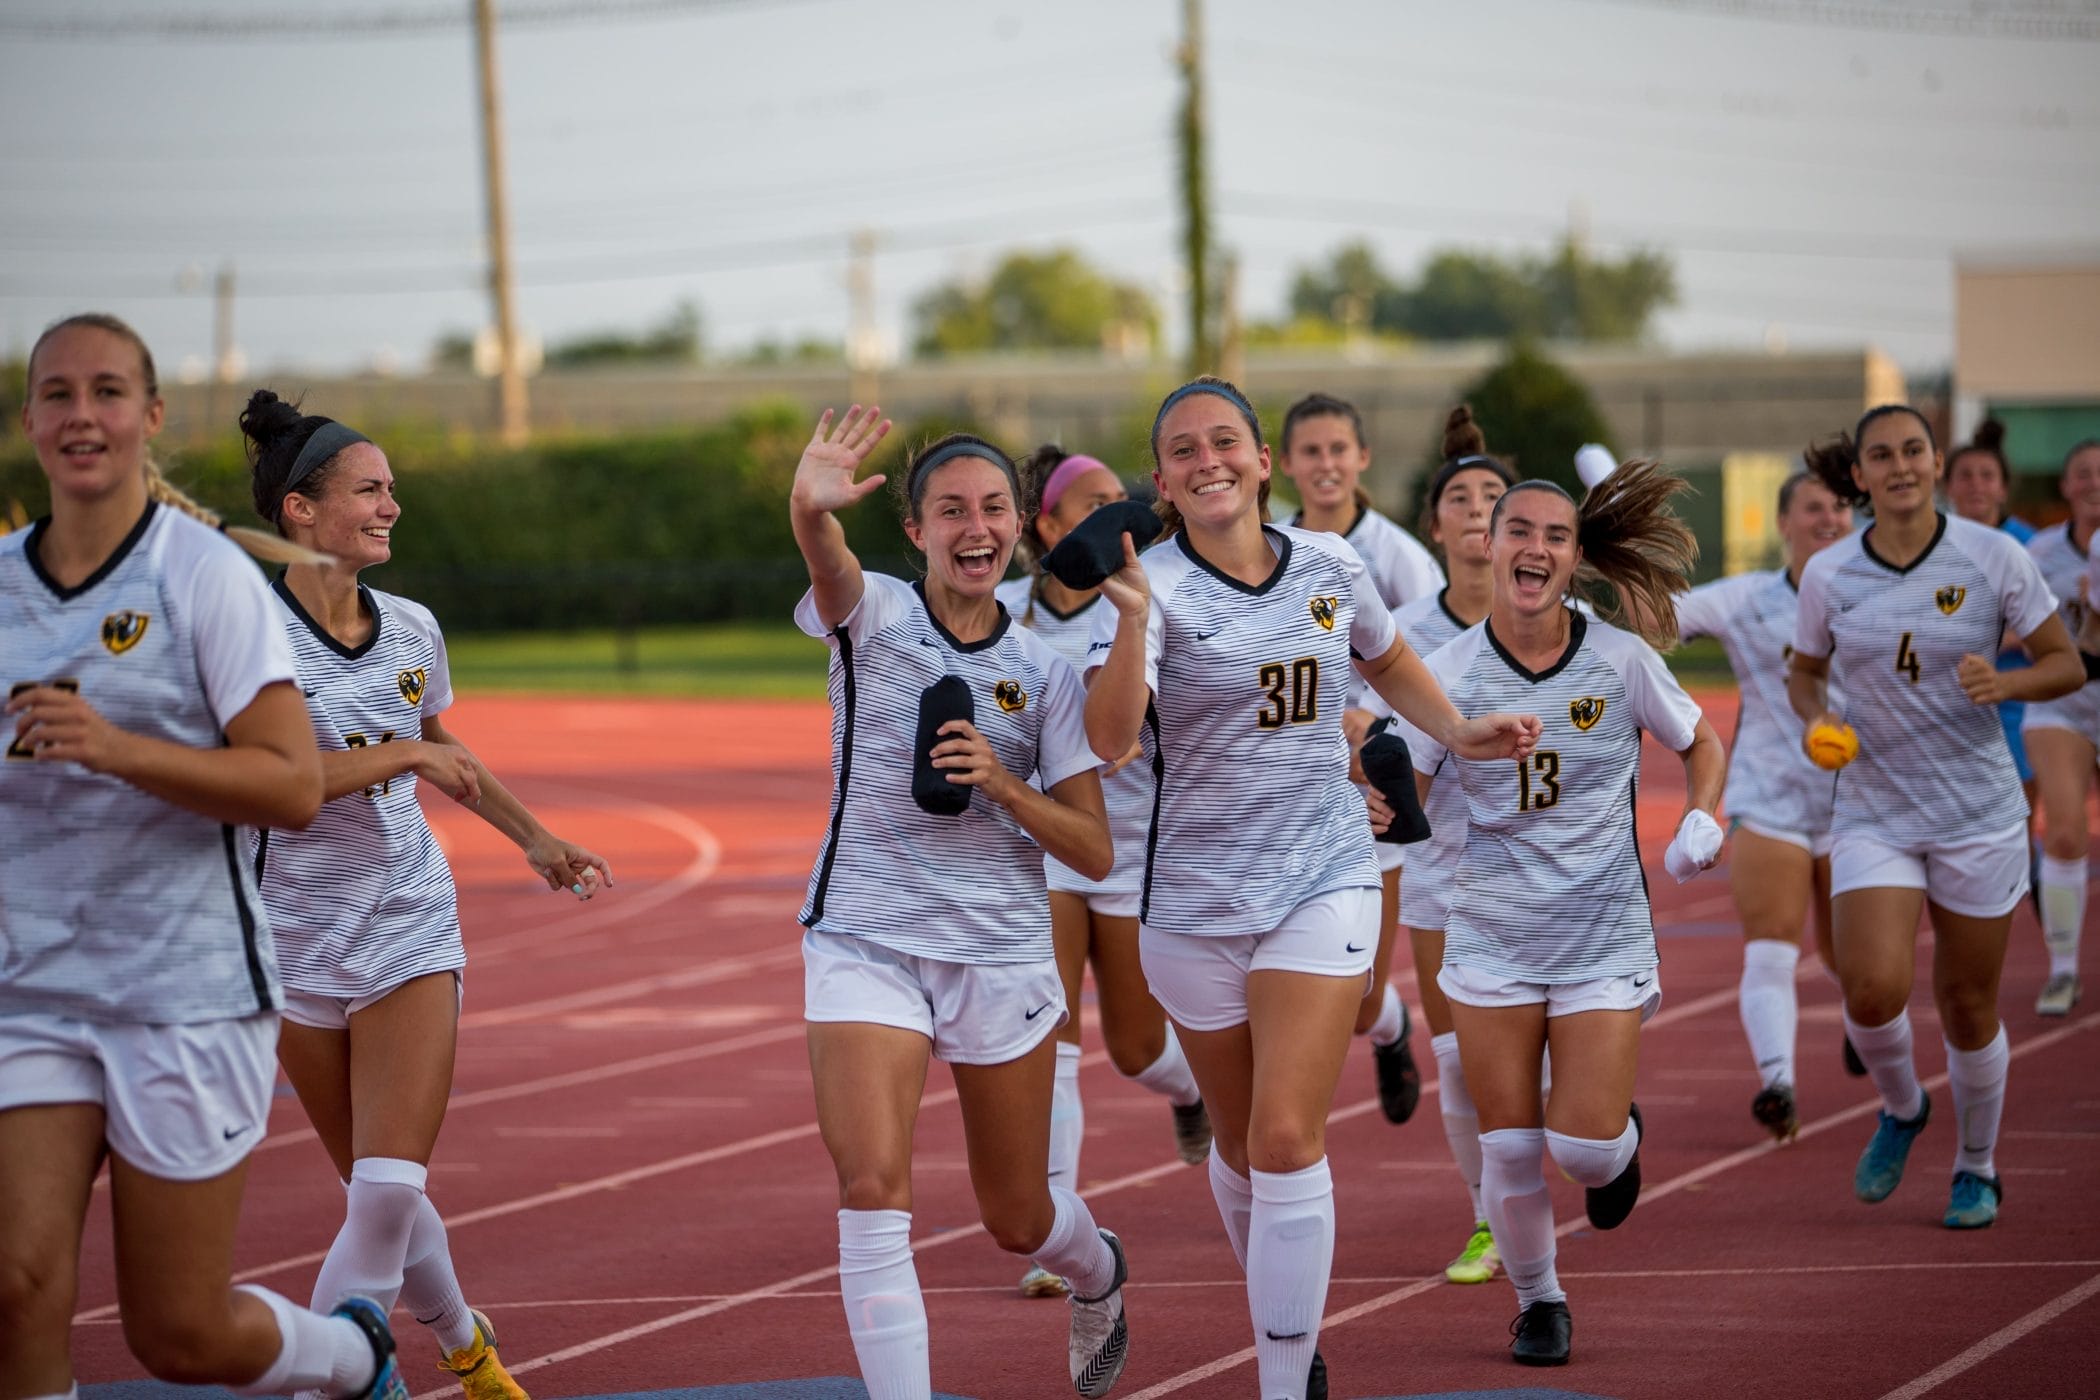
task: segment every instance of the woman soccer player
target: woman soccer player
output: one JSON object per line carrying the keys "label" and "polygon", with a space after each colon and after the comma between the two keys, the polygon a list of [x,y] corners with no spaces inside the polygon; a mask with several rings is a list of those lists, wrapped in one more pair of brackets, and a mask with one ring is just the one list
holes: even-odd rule
{"label": "woman soccer player", "polygon": [[1725,802],[1735,840],[1729,866],[1730,888],[1746,942],[1738,1008],[1761,1085],[1750,1106],[1753,1117],[1782,1142],[1798,1132],[1795,1084],[1795,1050],[1798,1008],[1795,978],[1804,919],[1813,916],[1819,955],[1835,977],[1836,959],[1831,944],[1829,864],[1832,787],[1829,774],[1807,759],[1803,724],[1787,702],[1787,676],[1802,571],[1811,558],[1852,531],[1851,508],[1813,474],[1789,476],[1779,490],[1777,523],[1787,557],[1785,568],[1725,578],[1694,588],[1675,603],[1680,638],[1711,636],[1720,640],[1740,688],[1740,712],[1728,768]]}
{"label": "woman soccer player", "polygon": [[[2088,682],[2072,694],[2028,706],[2022,731],[2036,773],[2045,825],[2038,883],[2041,921],[2049,955],[2049,974],[2035,1005],[2039,1015],[2066,1016],[2080,999],[2078,959],[2088,880],[2088,793],[2094,785],[2100,750],[2100,682]],[[2079,587],[2090,556],[2100,548],[2100,440],[2089,439],[2072,446],[2060,472],[2059,491],[2070,508],[2069,518],[2040,532],[2027,547],[2052,592],[2059,598],[2066,627],[2076,638],[2097,600]]]}
{"label": "woman soccer player", "polygon": [[[2055,602],[2032,559],[2009,535],[1937,511],[1933,490],[1942,465],[1929,425],[1905,405],[1869,409],[1850,436],[1810,451],[1809,465],[1841,499],[1872,505],[1871,526],[1816,556],[1803,573],[1788,697],[1808,728],[1837,723],[1827,689],[1842,689],[1859,752],[1837,775],[1831,876],[1835,935],[1848,1035],[1882,1095],[1884,1110],[1855,1171],[1855,1194],[1879,1202],[1895,1190],[1931,1105],[1916,1076],[1908,1015],[1918,918],[1923,905],[1936,931],[1933,977],[1960,1137],[1945,1225],[1974,1229],[1993,1223],[2003,1195],[1993,1160],[2010,1054],[1995,1006],[2012,912],[2028,887],[2027,805],[1992,707],[2007,699],[2047,701],[2077,690],[2085,677]],[[1991,662],[2008,627],[2035,660],[2030,668],[2001,672]]]}
{"label": "woman soccer player", "polygon": [[[1409,740],[1425,801],[1439,780],[1461,788],[1467,811],[1465,844],[1449,903],[1439,985],[1447,1000],[1481,1131],[1483,1209],[1522,1310],[1512,1327],[1514,1359],[1525,1365],[1564,1365],[1571,1351],[1572,1321],[1555,1269],[1555,1226],[1541,1165],[1548,1151],[1564,1173],[1587,1188],[1589,1220],[1599,1230],[1620,1225],[1638,1200],[1641,1119],[1632,1102],[1640,1024],[1660,1006],[1657,947],[1637,842],[1634,799],[1643,730],[1683,758],[1688,803],[1667,863],[1682,878],[1717,859],[1722,835],[1713,820],[1726,766],[1721,742],[1646,638],[1585,616],[1569,603],[1578,566],[1605,579],[1653,626],[1654,639],[1675,641],[1674,594],[1684,589],[1696,544],[1667,507],[1681,483],[1647,462],[1628,463],[1591,490],[1580,507],[1552,482],[1521,481],[1494,502],[1489,537],[1495,591],[1487,619],[1438,650],[1428,667],[1461,712],[1535,707],[1544,725],[1537,748],[1517,763],[1448,758],[1443,745],[1415,734]],[[1541,1113],[1541,1052],[1551,1048],[1552,1086]]]}
{"label": "woman soccer player", "polygon": [[259,887],[278,941],[286,995],[278,1057],[348,1192],[345,1220],[321,1267],[312,1296],[318,1309],[354,1293],[390,1309],[397,1297],[435,1334],[443,1368],[457,1375],[471,1400],[521,1400],[523,1392],[503,1369],[487,1317],[467,1307],[455,1275],[442,1220],[426,1195],[428,1165],[451,1089],[465,955],[451,874],[417,799],[418,778],[428,779],[515,842],[550,889],[590,894],[611,875],[602,858],[552,836],[440,722],[453,698],[442,633],[426,607],[359,584],[361,571],[387,562],[400,510],[387,457],[377,445],[335,420],[309,415],[260,389],[242,412],[256,510],[285,538],[329,560],[291,567],[272,585],[277,625],[288,637],[322,757],[324,806],[306,830],[263,830],[254,848]]}
{"label": "woman soccer player", "polygon": [[[82,1229],[97,1169],[108,1159],[118,1292],[126,1343],[150,1373],[169,1381],[271,1395],[296,1390],[407,1400],[382,1307],[353,1297],[324,1317],[255,1285],[230,1286],[234,1234],[249,1154],[262,1138],[271,1105],[280,990],[270,932],[237,827],[304,827],[321,804],[321,773],[289,651],[258,572],[204,514],[162,478],[148,448],[165,415],[151,355],[135,332],[114,317],[88,313],[54,324],[31,349],[23,426],[51,486],[50,517],[0,539],[0,678],[8,687],[5,761],[0,761],[0,1396],[77,1398],[68,1352]],[[292,558],[280,541],[261,549]]]}
{"label": "woman soccer player", "polygon": [[[855,406],[837,426],[825,412],[796,470],[789,515],[812,585],[794,614],[801,628],[831,645],[834,800],[802,915],[808,1039],[819,1126],[839,1177],[840,1280],[849,1330],[871,1400],[924,1400],[930,1393],[927,1323],[911,1251],[911,1138],[931,1052],[952,1066],[980,1216],[993,1239],[1071,1286],[1070,1379],[1081,1396],[1106,1395],[1126,1360],[1123,1248],[1072,1190],[1046,1182],[1057,1031],[1067,1017],[1043,872],[1046,853],[1088,880],[1109,876],[1114,860],[1095,756],[1085,738],[1079,676],[1044,640],[1013,622],[994,595],[1022,528],[1015,467],[999,449],[973,436],[950,434],[912,455],[900,487],[906,533],[928,567],[919,584],[863,571],[834,515],[880,487],[884,477],[853,478],[890,423]],[[928,753],[935,772],[967,790],[968,804],[958,816],[921,810],[912,797],[922,693],[952,678],[967,687],[975,719],[947,719]]]}
{"label": "woman soccer player", "polygon": [[[1361,479],[1371,460],[1360,413],[1351,403],[1316,392],[1298,400],[1287,410],[1280,432],[1281,468],[1293,483],[1301,502],[1300,512],[1288,522],[1293,527],[1341,535],[1361,557],[1373,589],[1390,610],[1436,594],[1446,580],[1435,558],[1411,533],[1375,509]],[[1369,1038],[1382,1113],[1393,1123],[1404,1123],[1413,1113],[1420,1097],[1420,1075],[1411,1053],[1409,1011],[1387,976],[1400,917],[1400,885],[1405,846],[1380,843],[1374,851],[1381,877],[1380,933],[1368,991],[1356,1017],[1355,1032]],[[1367,685],[1354,683],[1350,701],[1351,736],[1359,740],[1372,718]]]}
{"label": "woman soccer player", "polygon": [[[1078,1078],[1081,1055],[1080,994],[1086,968],[1093,966],[1104,1042],[1118,1072],[1169,1100],[1178,1152],[1187,1163],[1198,1164],[1209,1154],[1210,1127],[1197,1086],[1166,1016],[1147,988],[1139,962],[1137,912],[1154,782],[1141,752],[1135,752],[1101,778],[1116,864],[1107,878],[1093,882],[1046,856],[1052,932],[1070,1016],[1058,1033],[1049,1176],[1051,1183],[1076,1193],[1084,1120]],[[1015,552],[1030,569],[1029,575],[1003,583],[994,591],[1004,608],[1076,667],[1083,666],[1101,590],[1073,590],[1040,569],[1040,559],[1097,507],[1128,498],[1119,477],[1100,460],[1046,444],[1019,464],[1024,519]],[[1065,1281],[1033,1265],[1020,1284],[1024,1296],[1063,1296]]]}
{"label": "woman soccer player", "polygon": [[1246,1272],[1263,1400],[1325,1394],[1324,1367],[1314,1368],[1335,1235],[1334,1193],[1324,1146],[1325,1123],[1378,939],[1378,876],[1342,724],[1353,654],[1367,682],[1397,710],[1459,750],[1485,758],[1527,752],[1537,720],[1500,714],[1461,720],[1397,634],[1354,549],[1332,535],[1264,524],[1271,460],[1252,406],[1230,383],[1205,377],[1178,388],[1161,404],[1152,433],[1161,514],[1171,533],[1139,562],[1126,537],[1124,566],[1103,585],[1114,608],[1097,622],[1085,719],[1095,753],[1126,753],[1148,728],[1159,785],[1140,921],[1141,960],[1150,985],[1174,1022],[1213,1119],[1211,1181],[1228,1237]]}

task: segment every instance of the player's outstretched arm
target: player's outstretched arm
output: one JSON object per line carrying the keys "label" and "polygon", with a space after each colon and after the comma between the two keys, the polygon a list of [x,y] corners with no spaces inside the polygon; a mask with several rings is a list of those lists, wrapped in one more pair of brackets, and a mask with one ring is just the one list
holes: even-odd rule
{"label": "player's outstretched arm", "polygon": [[828,628],[841,625],[857,606],[864,590],[861,566],[849,547],[835,513],[864,499],[887,480],[880,474],[856,482],[856,472],[893,425],[876,408],[854,405],[834,429],[832,409],[824,410],[798,463],[789,499],[792,530],[808,569],[818,616]]}
{"label": "player's outstretched arm", "polygon": [[[435,775],[429,775],[419,763],[418,776],[429,776],[519,847],[532,869],[553,891],[570,890],[587,899],[599,886],[610,887],[613,883],[609,865],[601,856],[550,833],[486,766],[432,715],[423,719],[424,741],[419,747],[429,752]],[[457,782],[461,790],[456,792],[449,784]]]}
{"label": "player's outstretched arm", "polygon": [[1128,533],[1123,536],[1124,564],[1101,585],[1104,594],[1116,610],[1116,632],[1104,661],[1089,673],[1084,725],[1089,745],[1096,755],[1127,755],[1138,743],[1151,692],[1146,679],[1147,632],[1151,606],[1149,582]]}
{"label": "player's outstretched arm", "polygon": [[1358,661],[1358,670],[1385,701],[1410,724],[1449,751],[1467,759],[1482,760],[1528,756],[1537,741],[1541,729],[1536,715],[1489,714],[1469,719],[1460,716],[1419,656],[1398,637],[1381,657]]}

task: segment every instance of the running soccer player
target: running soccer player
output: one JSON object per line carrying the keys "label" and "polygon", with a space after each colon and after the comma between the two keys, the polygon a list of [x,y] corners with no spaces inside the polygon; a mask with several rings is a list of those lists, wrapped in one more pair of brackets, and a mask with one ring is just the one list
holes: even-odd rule
{"label": "running soccer player", "polygon": [[[2100,682],[2089,681],[2070,695],[2028,706],[2022,730],[2037,777],[2045,825],[2039,875],[2039,903],[2050,971],[2035,1005],[2039,1015],[2066,1017],[2081,997],[2078,959],[2088,880],[2088,794],[2094,786],[2100,753]],[[2093,610],[2094,594],[2079,587],[2092,555],[2100,552],[2100,439],[2076,443],[2066,455],[2059,477],[2059,492],[2071,509],[2069,518],[2040,532],[2027,547],[2050,589],[2060,600],[2065,626],[2075,639]]]}
{"label": "running soccer player", "polygon": [[1210,1179],[1231,1246],[1245,1269],[1263,1400],[1326,1395],[1317,1342],[1334,1246],[1334,1192],[1324,1144],[1325,1124],[1378,939],[1378,875],[1342,723],[1353,663],[1393,708],[1461,751],[1487,758],[1528,752],[1537,720],[1505,714],[1461,720],[1398,635],[1355,550],[1335,536],[1264,523],[1271,465],[1254,409],[1232,384],[1206,376],[1179,387],[1162,402],[1152,430],[1160,513],[1169,533],[1139,561],[1126,536],[1124,565],[1103,585],[1114,611],[1098,616],[1085,720],[1095,753],[1125,753],[1146,733],[1158,788],[1140,919],[1140,957],[1150,985],[1174,1022],[1214,1123]]}
{"label": "running soccer player", "polygon": [[427,1196],[428,1166],[451,1090],[465,955],[452,876],[417,799],[418,779],[431,781],[518,845],[548,888],[588,896],[611,877],[603,859],[553,836],[442,724],[453,697],[443,635],[428,608],[359,584],[361,571],[387,562],[400,513],[389,463],[379,446],[338,421],[303,413],[268,390],[258,390],[241,415],[256,510],[284,537],[329,561],[289,567],[272,585],[277,626],[288,638],[323,760],[324,806],[306,830],[262,830],[253,846],[258,884],[277,939],[286,994],[278,1056],[348,1193],[345,1218],[314,1283],[315,1308],[361,1294],[390,1309],[398,1297],[435,1335],[444,1369],[458,1376],[469,1400],[521,1400],[525,1392],[506,1374],[488,1317],[467,1306],[456,1277],[442,1219]]}
{"label": "running soccer player", "polygon": [[1798,1003],[1795,979],[1804,920],[1813,917],[1819,955],[1835,978],[1830,912],[1831,780],[1804,752],[1805,727],[1788,702],[1786,689],[1801,573],[1810,559],[1852,531],[1851,508],[1810,472],[1790,476],[1779,488],[1777,526],[1787,556],[1784,568],[1729,577],[1696,587],[1675,602],[1679,636],[1686,641],[1705,635],[1719,639],[1739,684],[1740,711],[1730,755],[1724,802],[1735,839],[1729,865],[1731,891],[1745,940],[1738,1009],[1761,1086],[1751,1104],[1752,1117],[1782,1142],[1798,1132],[1795,1061]]}
{"label": "running soccer player", "polygon": [[[165,417],[152,357],[138,334],[116,317],[86,313],[54,324],[30,353],[23,427],[51,487],[51,515],[0,540],[0,678],[8,686],[0,794],[0,1394],[44,1400],[78,1397],[68,1353],[83,1225],[98,1169],[108,1161],[119,1306],[127,1345],[157,1378],[260,1395],[312,1388],[331,1396],[408,1400],[382,1307],[357,1297],[322,1316],[254,1284],[230,1285],[233,1242],[248,1157],[267,1128],[281,997],[272,942],[239,828],[305,826],[321,803],[321,772],[284,635],[274,624],[263,579],[209,516],[163,479],[149,448]],[[282,560],[295,554],[274,540],[257,548]]]}
{"label": "running soccer player", "polygon": [[[1876,1203],[1895,1190],[1931,1106],[1916,1074],[1908,1014],[1919,909],[1928,911],[1935,933],[1933,983],[1945,1044],[1959,1140],[1945,1225],[1959,1230],[1990,1225],[2004,1196],[1993,1162],[2009,1061],[2008,1041],[1995,1008],[2012,911],[2028,887],[2027,806],[1992,708],[2003,700],[2049,701],[2079,688],[2085,676],[2050,591],[2028,553],[2005,533],[1938,512],[1933,490],[1943,464],[1928,423],[1906,405],[1870,408],[1851,435],[1809,451],[1809,465],[1841,499],[1873,506],[1874,524],[1814,557],[1803,573],[1789,689],[1792,708],[1810,729],[1838,723],[1827,690],[1841,688],[1859,752],[1837,775],[1831,865],[1835,933],[1847,1033],[1881,1094],[1884,1110],[1854,1173],[1855,1194]],[[2002,672],[1991,662],[2008,627],[2035,660],[2030,668]]]}
{"label": "running soccer player", "polygon": [[[1371,460],[1361,416],[1352,403],[1316,392],[1300,399],[1288,408],[1280,432],[1281,469],[1294,483],[1301,505],[1290,526],[1341,535],[1361,557],[1374,590],[1390,610],[1436,594],[1446,580],[1435,558],[1411,533],[1375,509],[1361,479]],[[1378,843],[1374,852],[1381,875],[1380,935],[1368,991],[1354,1027],[1370,1041],[1381,1111],[1395,1125],[1411,1118],[1420,1096],[1420,1074],[1412,1056],[1408,1008],[1387,978],[1400,915],[1400,885],[1405,846]],[[1352,688],[1347,728],[1357,742],[1372,719],[1368,687],[1358,680]]]}
{"label": "running soccer player", "polygon": [[[1441,781],[1461,789],[1467,809],[1464,851],[1450,896],[1439,985],[1448,1000],[1468,1088],[1481,1124],[1482,1206],[1521,1308],[1512,1330],[1514,1359],[1523,1365],[1563,1365],[1571,1355],[1572,1321],[1556,1272],[1554,1215],[1541,1170],[1545,1153],[1586,1190],[1589,1221],[1600,1231],[1621,1225],[1639,1197],[1641,1118],[1632,1101],[1640,1024],[1660,1006],[1657,954],[1632,802],[1644,730],[1684,760],[1687,809],[1666,862],[1681,879],[1717,860],[1722,836],[1714,820],[1726,764],[1720,740],[1644,637],[1588,617],[1569,604],[1578,565],[1604,578],[1663,641],[1676,639],[1673,595],[1684,590],[1697,545],[1667,505],[1683,484],[1647,462],[1627,462],[1576,503],[1550,481],[1521,481],[1495,501],[1489,532],[1495,591],[1488,617],[1435,652],[1428,667],[1461,712],[1535,707],[1544,726],[1536,749],[1514,764],[1457,755],[1417,732],[1407,735],[1425,801]],[[1550,1048],[1553,1080],[1541,1114],[1541,1052]]]}
{"label": "running soccer player", "polygon": [[[1046,1181],[1057,1031],[1068,1014],[1052,938],[1044,855],[1095,881],[1110,875],[1114,856],[1077,673],[1043,639],[1014,621],[993,595],[1020,534],[1019,487],[1012,461],[985,440],[953,433],[912,454],[898,489],[907,537],[927,559],[919,584],[863,571],[835,515],[884,483],[855,473],[891,425],[856,405],[837,425],[824,413],[796,469],[789,516],[812,583],[794,613],[799,627],[831,646],[834,804],[804,905],[805,1012],[819,1126],[839,1179],[840,1280],[849,1330],[871,1400],[924,1400],[931,1394],[927,1322],[910,1246],[912,1133],[931,1052],[952,1066],[980,1215],[994,1241],[1070,1284],[1069,1376],[1080,1396],[1106,1395],[1126,1361],[1123,1248],[1074,1192]],[[917,726],[926,691],[949,692],[966,686],[975,718],[946,719],[922,754]],[[959,815],[923,810],[913,797],[915,770],[929,756],[932,773],[967,791]]]}
{"label": "running soccer player", "polygon": [[[1053,939],[1070,1015],[1057,1034],[1056,1086],[1052,1108],[1049,1180],[1076,1193],[1084,1120],[1078,1073],[1082,1051],[1079,1007],[1084,974],[1093,966],[1104,1043],[1116,1071],[1169,1100],[1178,1152],[1192,1166],[1206,1159],[1212,1136],[1200,1094],[1172,1028],[1147,986],[1139,963],[1137,914],[1153,785],[1141,750],[1103,773],[1102,783],[1116,863],[1106,879],[1089,881],[1051,857],[1045,857]],[[1041,569],[1039,560],[1097,507],[1128,498],[1120,478],[1100,460],[1046,444],[1019,464],[1024,520],[1015,551],[1029,574],[1000,584],[994,593],[1006,610],[1076,667],[1083,665],[1101,590],[1073,590]],[[1065,1282],[1033,1264],[1021,1282],[1023,1296],[1064,1296]]]}

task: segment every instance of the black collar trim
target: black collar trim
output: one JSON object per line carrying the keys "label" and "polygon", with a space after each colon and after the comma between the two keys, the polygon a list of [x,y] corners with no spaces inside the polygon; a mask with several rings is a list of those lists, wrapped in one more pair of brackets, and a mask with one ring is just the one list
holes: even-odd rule
{"label": "black collar trim", "polygon": [[1790,565],[1780,570],[1780,575],[1786,582],[1792,592],[1798,595],[1799,591],[1799,582]]}
{"label": "black collar trim", "polygon": [[1949,518],[1942,512],[1936,512],[1936,529],[1929,543],[1908,565],[1898,566],[1891,563],[1878,554],[1872,544],[1873,527],[1869,526],[1861,537],[1861,547],[1864,554],[1875,563],[1899,575],[1906,575],[1913,571],[1929,558],[1945,535]]}
{"label": "black collar trim", "polygon": [[346,646],[310,615],[287,585],[284,573],[280,572],[271,585],[273,590],[303,625],[325,646],[346,660],[359,660],[369,653],[378,642],[382,628],[382,614],[368,589],[360,583],[357,590],[359,601],[372,620],[372,632],[365,641],[354,647]]}
{"label": "black collar trim", "polygon": [[1002,603],[994,602],[999,616],[987,637],[975,642],[964,643],[945,627],[931,609],[922,580],[915,580],[912,585],[932,626],[951,649],[966,654],[987,650],[998,644],[1004,637],[1013,619]]}
{"label": "black collar trim", "polygon": [[1484,622],[1487,639],[1497,654],[1509,669],[1532,684],[1539,684],[1556,676],[1570,664],[1582,646],[1587,631],[1587,620],[1582,613],[1571,608],[1568,642],[1561,656],[1549,668],[1535,673],[1516,660],[1495,634],[1491,618]]}
{"label": "black collar trim", "polygon": [[78,584],[69,588],[61,586],[46,570],[40,558],[40,543],[52,517],[46,516],[34,523],[25,542],[24,555],[33,573],[60,602],[69,601],[86,593],[103,581],[124,561],[140,541],[154,518],[159,503],[149,500],[138,521],[105,561]]}
{"label": "black collar trim", "polygon": [[1261,528],[1265,538],[1270,539],[1277,552],[1277,560],[1273,572],[1259,585],[1250,585],[1222,571],[1201,555],[1190,542],[1186,529],[1177,532],[1176,537],[1181,549],[1193,563],[1233,589],[1251,596],[1262,596],[1271,591],[1284,577],[1292,558],[1293,544],[1291,537],[1265,524]]}
{"label": "black collar trim", "polygon": [[1069,622],[1082,616],[1100,600],[1102,596],[1097,589],[1094,596],[1069,612],[1062,611],[1048,601],[1037,580],[1031,586],[1031,604],[1058,621]]}
{"label": "black collar trim", "polygon": [[1341,534],[1344,539],[1352,539],[1358,528],[1363,525],[1370,512],[1370,507],[1359,503],[1355,516],[1348,527]]}
{"label": "black collar trim", "polygon": [[1462,631],[1476,624],[1468,623],[1449,606],[1448,599],[1450,588],[1448,584],[1436,594],[1438,607],[1446,617]]}

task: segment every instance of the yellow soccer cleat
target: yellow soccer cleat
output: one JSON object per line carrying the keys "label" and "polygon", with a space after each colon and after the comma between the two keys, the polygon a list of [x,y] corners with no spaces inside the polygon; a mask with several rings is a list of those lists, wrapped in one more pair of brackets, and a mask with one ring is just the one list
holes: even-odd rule
{"label": "yellow soccer cleat", "polygon": [[475,1324],[475,1337],[469,1345],[447,1354],[439,1363],[439,1368],[460,1377],[462,1391],[468,1400],[529,1400],[528,1395],[504,1368],[496,1352],[497,1340],[489,1320],[478,1310],[470,1310]]}
{"label": "yellow soccer cleat", "polygon": [[1477,1221],[1464,1251],[1446,1267],[1445,1274],[1448,1281],[1457,1284],[1481,1284],[1491,1281],[1495,1277],[1500,1261],[1499,1256],[1489,1224]]}

